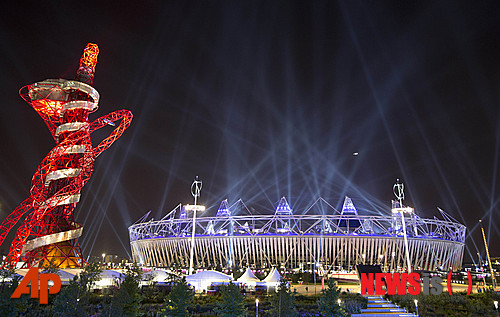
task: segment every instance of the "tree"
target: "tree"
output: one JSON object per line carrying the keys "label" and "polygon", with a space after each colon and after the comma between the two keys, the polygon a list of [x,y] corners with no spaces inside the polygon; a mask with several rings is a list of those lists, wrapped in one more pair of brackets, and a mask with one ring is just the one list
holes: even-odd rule
{"label": "tree", "polygon": [[270,302],[272,307],[269,311],[271,316],[284,317],[290,317],[297,316],[297,312],[295,306],[295,299],[296,291],[292,292],[290,291],[288,282],[286,280],[282,279],[275,293],[271,295]]}
{"label": "tree", "polygon": [[94,262],[95,263],[89,263],[81,270],[79,277],[75,277],[68,286],[62,289],[56,297],[54,301],[53,312],[54,310],[56,316],[87,316],[86,307],[87,309],[90,297],[90,291],[95,283],[95,282],[99,280],[102,269],[100,265]]}
{"label": "tree", "polygon": [[347,316],[346,311],[339,305],[338,301],[340,294],[341,289],[337,287],[336,283],[333,279],[329,279],[327,283],[328,287],[321,291],[322,295],[318,301],[318,306],[319,310],[322,314],[322,316],[331,317],[343,316]]}
{"label": "tree", "polygon": [[[10,297],[19,284],[21,277],[15,274],[14,269],[0,269],[0,277],[2,281],[2,286],[0,290],[0,316],[4,316],[8,317],[13,316],[18,316],[22,313],[26,312],[30,304],[29,295],[22,295],[19,299],[14,299],[10,298]],[[6,281],[10,279],[10,283]]]}
{"label": "tree", "polygon": [[217,304],[218,307],[215,310],[218,316],[229,317],[244,316],[246,312],[244,301],[245,299],[238,286],[232,283],[225,285],[221,286],[221,300]]}
{"label": "tree", "polygon": [[166,306],[162,311],[163,316],[181,317],[185,317],[189,316],[188,313],[187,308],[192,302],[194,296],[193,291],[184,278],[175,284],[170,293],[166,298],[165,302]]}
{"label": "tree", "polygon": [[125,274],[125,278],[121,284],[119,289],[115,294],[109,308],[112,316],[136,316],[138,312],[140,307],[140,303],[142,299],[139,293],[139,286],[141,279],[142,272],[139,267],[129,268]]}
{"label": "tree", "polygon": [[100,264],[96,262],[86,264],[80,274],[80,284],[85,290],[86,291],[90,291],[96,282],[100,280],[100,276],[103,271],[103,270]]}
{"label": "tree", "polygon": [[81,306],[79,295],[84,294],[80,290],[81,287],[76,276],[70,283],[67,287],[63,288],[53,301],[52,311],[54,312],[54,316],[58,317],[75,316],[87,316],[84,307]]}

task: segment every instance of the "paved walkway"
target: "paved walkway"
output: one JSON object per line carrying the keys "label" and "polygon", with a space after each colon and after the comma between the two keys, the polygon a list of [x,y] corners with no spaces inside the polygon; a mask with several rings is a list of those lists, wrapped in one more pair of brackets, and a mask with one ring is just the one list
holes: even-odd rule
{"label": "paved walkway", "polygon": [[364,317],[368,316],[377,317],[391,316],[392,317],[396,316],[407,317],[414,317],[416,314],[406,312],[405,310],[400,308],[396,305],[389,302],[383,299],[379,296],[367,296],[368,302],[366,309],[361,309],[362,312],[359,314],[352,314],[351,317]]}

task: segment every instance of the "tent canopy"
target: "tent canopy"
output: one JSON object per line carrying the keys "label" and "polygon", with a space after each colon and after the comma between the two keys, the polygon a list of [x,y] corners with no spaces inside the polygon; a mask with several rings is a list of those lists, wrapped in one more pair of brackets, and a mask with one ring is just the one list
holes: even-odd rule
{"label": "tent canopy", "polygon": [[238,277],[237,282],[247,284],[260,282],[260,281],[254,274],[249,267],[248,267],[244,274],[239,278]]}
{"label": "tent canopy", "polygon": [[196,280],[201,280],[222,281],[228,281],[232,280],[232,276],[223,273],[211,270],[206,270],[208,271],[202,271],[185,277],[187,281]]}
{"label": "tent canopy", "polygon": [[232,277],[223,273],[215,271],[210,270],[204,271],[193,274],[186,277],[186,281],[190,284],[195,287],[196,291],[206,290],[212,283],[217,283],[230,282],[232,279]]}
{"label": "tent canopy", "polygon": [[271,283],[279,283],[282,278],[278,271],[273,266],[273,268],[266,278],[265,277],[264,282]]}
{"label": "tent canopy", "polygon": [[146,272],[142,274],[142,279],[145,281],[149,280],[153,282],[162,283],[164,283],[172,277],[172,275],[168,271],[157,269],[158,270],[154,270]]}
{"label": "tent canopy", "polygon": [[100,275],[100,278],[103,279],[107,278],[112,279],[116,278],[120,279],[124,279],[124,275],[121,273],[117,271],[113,270],[103,270]]}
{"label": "tent canopy", "polygon": [[95,283],[94,287],[97,288],[101,288],[115,286],[119,286],[122,280],[123,281],[125,276],[121,273],[117,271],[111,270],[103,270],[101,274],[100,275],[100,280]]}
{"label": "tent canopy", "polygon": [[73,279],[75,276],[76,275],[62,270],[58,270],[56,273],[61,279],[62,280],[69,280],[67,281],[73,280]]}

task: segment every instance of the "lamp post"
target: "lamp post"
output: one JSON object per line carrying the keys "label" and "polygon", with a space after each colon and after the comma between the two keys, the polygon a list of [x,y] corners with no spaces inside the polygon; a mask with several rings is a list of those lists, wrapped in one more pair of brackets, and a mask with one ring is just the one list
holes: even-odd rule
{"label": "lamp post", "polygon": [[418,301],[416,298],[414,301],[416,308],[417,317],[419,316],[418,307]]}
{"label": "lamp post", "polygon": [[258,308],[259,300],[257,297],[255,301],[256,307],[256,317],[258,317]]}
{"label": "lamp post", "polygon": [[315,296],[317,291],[316,284],[316,268],[318,265],[317,261],[315,265],[313,265],[313,276],[314,284]]}
{"label": "lamp post", "polygon": [[199,196],[200,198],[200,194],[202,187],[202,181],[199,180],[197,175],[196,178],[193,182],[191,186],[191,192],[194,198],[194,205],[186,205],[185,208],[186,211],[193,211],[192,237],[191,238],[190,261],[189,271],[189,275],[191,275],[193,271],[194,246],[195,233],[196,227],[196,211],[204,211],[206,206],[197,205],[197,200]]}

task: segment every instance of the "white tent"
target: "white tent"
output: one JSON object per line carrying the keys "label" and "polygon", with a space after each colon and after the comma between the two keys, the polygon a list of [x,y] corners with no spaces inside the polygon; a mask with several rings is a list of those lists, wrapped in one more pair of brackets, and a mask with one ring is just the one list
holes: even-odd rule
{"label": "white tent", "polygon": [[102,288],[114,286],[118,286],[122,282],[124,278],[123,274],[117,271],[111,270],[104,270],[100,275],[100,280],[95,283],[95,287],[98,288]]}
{"label": "white tent", "polygon": [[82,270],[83,269],[77,268],[64,268],[66,269],[62,269],[59,271],[63,271],[73,275],[80,275],[80,274]]}
{"label": "white tent", "polygon": [[[68,272],[65,270],[58,270],[54,273],[57,274],[60,278],[62,286],[63,285],[68,285],[71,280],[75,277],[75,274]],[[23,278],[27,274],[28,270],[29,269],[19,269],[18,271],[17,269],[15,275],[19,276]],[[46,273],[43,268],[40,268],[39,274],[40,272],[41,274]],[[49,286],[50,286],[54,285],[53,281],[49,279]],[[9,282],[11,281],[10,277],[9,279],[5,279],[5,282]]]}
{"label": "white tent", "polygon": [[66,271],[62,270],[59,270],[55,273],[60,277],[61,281],[61,284],[64,285],[68,285],[70,281],[74,280],[73,279],[76,275]]}
{"label": "white tent", "polygon": [[276,287],[279,285],[280,281],[282,278],[278,271],[273,266],[273,268],[266,278],[264,280],[268,287]]}
{"label": "white tent", "polygon": [[231,281],[233,277],[216,271],[208,270],[209,271],[204,271],[193,274],[186,277],[186,281],[190,284],[195,287],[195,290],[200,292],[204,290],[207,290],[209,286],[213,283],[227,283]]}
{"label": "white tent", "polygon": [[144,282],[140,283],[145,285],[149,282],[152,282],[160,284],[165,284],[170,277],[169,271],[158,269],[142,273],[142,279],[143,281]]}
{"label": "white tent", "polygon": [[254,275],[254,274],[249,267],[248,267],[244,274],[239,278],[237,280],[238,283],[245,284],[252,286],[254,286],[261,281]]}

